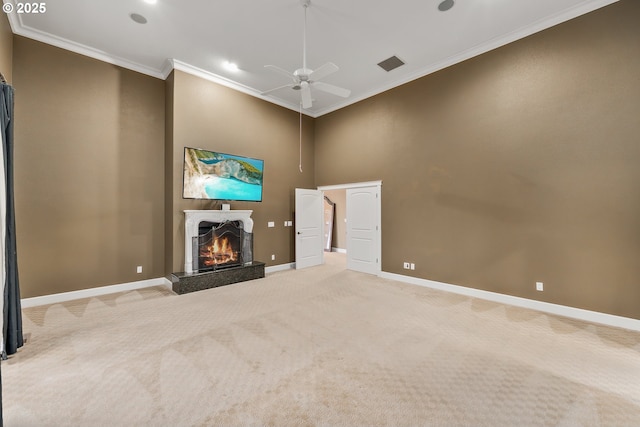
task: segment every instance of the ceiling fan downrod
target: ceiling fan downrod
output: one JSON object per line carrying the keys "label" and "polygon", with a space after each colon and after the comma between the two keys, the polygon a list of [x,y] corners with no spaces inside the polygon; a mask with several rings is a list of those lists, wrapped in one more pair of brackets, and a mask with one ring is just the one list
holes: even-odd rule
{"label": "ceiling fan downrod", "polygon": [[[306,38],[307,16],[307,9],[310,5],[311,1],[309,0],[300,0],[303,7],[304,16],[303,25],[303,62],[302,73],[307,77],[309,73],[307,68],[306,53]],[[302,74],[300,77],[303,78]]]}

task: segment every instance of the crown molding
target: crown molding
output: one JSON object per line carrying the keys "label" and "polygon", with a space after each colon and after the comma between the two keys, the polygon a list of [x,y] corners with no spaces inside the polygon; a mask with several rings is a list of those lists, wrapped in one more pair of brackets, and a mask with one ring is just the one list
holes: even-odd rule
{"label": "crown molding", "polygon": [[[164,80],[176,69],[185,72],[294,111],[300,112],[299,106],[275,98],[262,95],[260,91],[233,81],[224,77],[188,64],[176,59],[168,58],[160,70],[118,57],[82,44],[25,26],[19,14],[11,13],[8,16],[13,33],[102,61]],[[330,107],[313,112],[302,110],[302,114],[315,118],[333,112],[453,65],[503,46],[577,17],[617,2],[620,0],[596,0],[583,3],[552,16],[521,28],[503,36],[477,45],[458,54],[451,56],[402,78],[385,85],[333,105]],[[10,0],[3,0],[4,4]]]}
{"label": "crown molding", "polygon": [[12,30],[15,34],[79,54],[124,68],[157,78],[164,79],[162,70],[155,69],[123,58],[112,55],[102,51],[70,40],[24,26],[19,23],[20,19],[13,17],[17,14],[11,13],[9,17]]}
{"label": "crown molding", "polygon": [[[199,68],[175,59],[170,59],[171,66],[171,70],[178,70],[198,77],[230,88],[249,95],[294,111],[299,112],[298,108],[290,104],[271,97],[261,95],[259,91],[248,86],[243,85],[211,72]],[[302,113],[311,117],[318,117],[303,110]]]}
{"label": "crown molding", "polygon": [[379,94],[428,75],[448,67],[488,52],[547,29],[619,1],[620,0],[598,0],[581,4],[539,21],[513,31],[503,36],[477,45],[458,54],[453,55],[388,84],[365,93],[317,112],[315,118],[343,108]]}

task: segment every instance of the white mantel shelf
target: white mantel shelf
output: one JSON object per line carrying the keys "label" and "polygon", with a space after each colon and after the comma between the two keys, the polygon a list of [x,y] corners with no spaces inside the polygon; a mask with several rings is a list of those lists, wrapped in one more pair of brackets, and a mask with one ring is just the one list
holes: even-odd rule
{"label": "white mantel shelf", "polygon": [[253,228],[253,221],[251,218],[252,210],[184,210],[185,216],[185,273],[194,273],[192,254],[192,238],[198,235],[198,229],[200,222],[205,221],[216,223],[220,223],[226,221],[241,221],[244,231],[251,233]]}

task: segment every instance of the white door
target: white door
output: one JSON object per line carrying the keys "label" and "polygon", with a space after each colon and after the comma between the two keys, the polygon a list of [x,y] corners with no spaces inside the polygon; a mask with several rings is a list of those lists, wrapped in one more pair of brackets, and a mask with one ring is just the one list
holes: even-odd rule
{"label": "white door", "polygon": [[347,223],[347,268],[353,270],[377,275],[380,271],[380,196],[379,187],[363,187],[361,188],[348,188],[346,197]]}
{"label": "white door", "polygon": [[296,269],[300,269],[317,265],[323,264],[324,260],[323,229],[323,218],[324,214],[323,205],[323,193],[319,190],[295,189],[295,227],[296,237],[295,241],[296,263]]}

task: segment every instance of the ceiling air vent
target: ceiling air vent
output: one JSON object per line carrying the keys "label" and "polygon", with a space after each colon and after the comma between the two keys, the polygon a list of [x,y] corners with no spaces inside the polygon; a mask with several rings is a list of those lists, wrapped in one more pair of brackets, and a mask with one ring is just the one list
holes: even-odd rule
{"label": "ceiling air vent", "polygon": [[405,64],[405,63],[396,56],[393,56],[377,64],[379,66],[383,69],[388,72]]}

